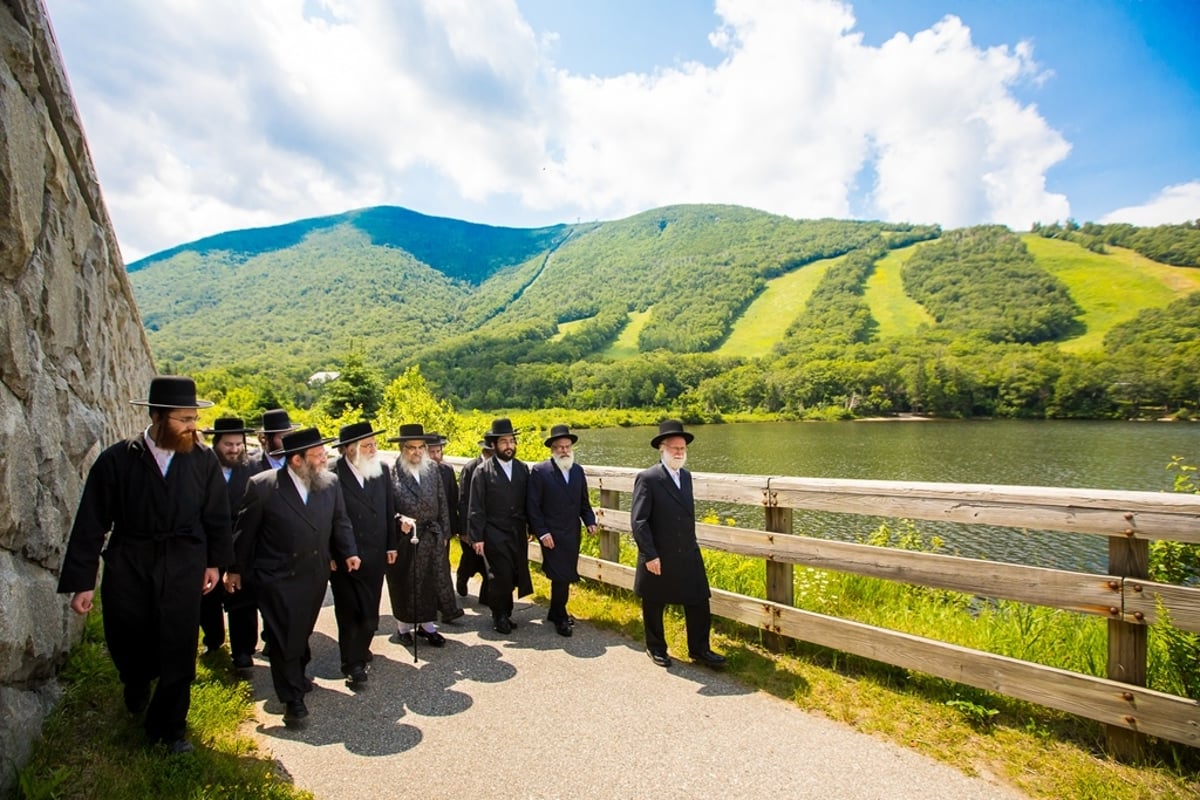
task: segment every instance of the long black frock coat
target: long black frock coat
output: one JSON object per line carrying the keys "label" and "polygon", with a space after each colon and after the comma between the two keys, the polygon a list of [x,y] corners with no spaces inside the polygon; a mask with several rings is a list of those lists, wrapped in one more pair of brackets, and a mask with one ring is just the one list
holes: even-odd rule
{"label": "long black frock coat", "polygon": [[470,495],[467,525],[469,538],[473,542],[484,542],[486,555],[497,574],[510,563],[515,571],[515,586],[519,598],[533,593],[533,589],[528,563],[528,537],[529,533],[526,505],[529,476],[528,466],[520,460],[512,459],[512,480],[507,477],[496,457],[482,461],[470,476]]}
{"label": "long black frock coat", "polygon": [[335,557],[341,569],[346,568],[341,562],[357,553],[352,526],[347,515],[341,489],[335,481],[320,490],[310,491],[307,504],[303,503],[287,467],[260,473],[251,478],[234,526],[234,543],[238,567],[231,572],[251,574],[264,623],[283,649],[283,657],[289,660],[302,658],[322,606],[330,574],[329,561]]}
{"label": "long black frock coat", "polygon": [[[694,504],[691,474],[687,469],[680,470],[681,487],[677,487],[665,466],[660,463],[637,474],[635,480],[631,511],[632,534],[639,548],[634,586],[635,594],[645,599],[662,603],[692,604],[706,602],[710,594],[703,558],[696,538]],[[661,575],[654,575],[646,569],[646,562],[655,558],[661,559]]]}
{"label": "long black frock coat", "polygon": [[382,465],[382,475],[361,485],[344,458],[338,458],[334,469],[341,486],[347,514],[350,520],[361,565],[355,572],[346,572],[342,564],[329,578],[336,602],[344,606],[352,599],[356,618],[372,628],[378,627],[383,582],[387,566],[387,551],[398,549],[397,525],[394,518],[395,508],[390,469],[386,464]]}
{"label": "long black frock coat", "polygon": [[581,526],[591,526],[597,523],[589,498],[586,477],[581,466],[575,463],[569,471],[569,481],[565,480],[561,471],[550,458],[531,467],[527,497],[527,512],[531,533],[541,541],[540,537],[547,533],[552,535],[555,546],[551,548],[541,547],[543,572],[551,581],[579,581],[577,568],[581,537]]}
{"label": "long black frock coat", "polygon": [[[231,518],[236,520],[236,515],[242,503],[249,480],[257,472],[257,462],[251,462],[233,467],[227,485]],[[243,576],[242,588],[233,594],[227,593],[221,587],[222,599],[226,611],[241,609],[255,606],[254,599],[247,576]]]}
{"label": "long black frock coat", "polygon": [[453,588],[441,578],[449,573],[446,547],[450,534],[450,516],[446,493],[439,469],[431,469],[424,473],[419,483],[407,470],[398,464],[392,474],[392,487],[395,495],[396,511],[417,521],[417,544],[413,544],[408,536],[402,533],[397,561],[388,569],[388,585],[394,616],[400,621],[414,623],[430,622],[436,619],[439,607],[446,598],[439,599],[439,591],[452,593],[449,599],[453,605]]}

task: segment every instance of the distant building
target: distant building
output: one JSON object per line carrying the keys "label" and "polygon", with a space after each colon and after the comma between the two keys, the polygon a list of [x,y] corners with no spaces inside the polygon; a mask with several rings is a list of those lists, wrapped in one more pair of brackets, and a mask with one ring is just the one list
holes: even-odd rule
{"label": "distant building", "polygon": [[336,379],[340,376],[340,372],[334,371],[318,371],[310,376],[306,383],[311,386],[323,384]]}

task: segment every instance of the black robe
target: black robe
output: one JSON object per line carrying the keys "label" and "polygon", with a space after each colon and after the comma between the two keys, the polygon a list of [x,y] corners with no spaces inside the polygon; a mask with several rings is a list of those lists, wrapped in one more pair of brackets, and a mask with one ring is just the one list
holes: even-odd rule
{"label": "black robe", "polygon": [[[660,464],[639,473],[635,478],[631,512],[632,533],[638,547],[638,554],[634,590],[638,596],[657,603],[697,604],[707,602],[710,592],[703,560],[696,536],[691,473],[685,469],[680,470],[681,487],[677,487],[665,466]],[[646,569],[646,562],[656,558],[661,560],[661,575],[654,575]]]}
{"label": "black robe", "polygon": [[342,565],[329,577],[339,619],[352,617],[372,632],[378,628],[382,587],[387,566],[387,551],[398,549],[397,525],[394,519],[395,509],[390,469],[386,464],[382,466],[382,475],[361,484],[343,458],[338,458],[334,470],[339,479],[347,513],[351,523],[361,564],[357,571],[348,574]]}
{"label": "black robe", "polygon": [[532,594],[533,590],[528,564],[528,525],[526,513],[526,501],[529,473],[527,465],[516,459],[512,460],[512,480],[507,477],[497,458],[493,457],[482,462],[471,475],[469,508],[467,526],[469,539],[473,542],[484,542],[486,555],[496,575],[510,571],[519,597]]}
{"label": "black robe", "polygon": [[322,606],[330,573],[330,558],[338,560],[340,569],[345,569],[344,560],[357,554],[354,534],[336,476],[328,487],[309,493],[307,505],[302,501],[288,469],[284,468],[260,473],[251,478],[234,526],[234,539],[237,567],[229,571],[251,576],[264,623],[282,649],[281,657],[290,660],[302,658]]}
{"label": "black robe", "polygon": [[449,572],[447,545],[451,531],[449,508],[440,470],[434,467],[423,474],[419,483],[398,463],[392,473],[396,512],[417,520],[417,544],[411,542],[411,534],[400,534],[397,560],[388,571],[389,594],[395,619],[410,623],[436,622],[438,610],[445,608],[447,602],[454,608],[453,587],[445,580]]}
{"label": "black robe", "polygon": [[530,529],[541,545],[541,536],[550,533],[556,546],[552,548],[541,547],[543,571],[551,581],[579,581],[577,568],[581,537],[581,526],[592,526],[596,524],[596,518],[590,503],[586,478],[582,467],[575,463],[569,472],[570,480],[566,482],[561,471],[551,460],[536,463],[531,469],[528,488],[527,509]]}

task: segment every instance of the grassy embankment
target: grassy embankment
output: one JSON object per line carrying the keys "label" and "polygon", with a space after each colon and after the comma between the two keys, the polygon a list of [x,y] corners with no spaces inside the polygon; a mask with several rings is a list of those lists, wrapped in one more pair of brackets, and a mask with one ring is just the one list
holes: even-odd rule
{"label": "grassy embankment", "polygon": [[736,320],[730,333],[716,353],[721,356],[755,358],[767,355],[776,342],[782,339],[788,327],[803,310],[812,292],[830,266],[845,257],[814,262],[772,280]]}

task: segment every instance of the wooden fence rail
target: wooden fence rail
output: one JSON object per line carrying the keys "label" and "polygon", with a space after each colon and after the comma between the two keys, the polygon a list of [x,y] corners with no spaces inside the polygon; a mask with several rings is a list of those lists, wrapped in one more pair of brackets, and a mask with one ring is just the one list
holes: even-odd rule
{"label": "wooden fence rail", "polygon": [[[762,629],[767,635],[809,642],[1097,720],[1106,726],[1110,751],[1126,758],[1139,753],[1143,733],[1200,748],[1200,702],[1146,689],[1146,626],[1162,623],[1159,610],[1165,610],[1174,627],[1200,633],[1200,589],[1147,581],[1148,542],[1154,538],[1200,544],[1200,497],[1181,494],[1052,488],[828,479],[692,473],[696,500],[760,506],[766,510],[766,531],[698,524],[698,538],[704,547],[764,559],[767,572],[767,598],[754,598],[714,589],[713,613]],[[1103,679],[793,608],[792,566],[797,564],[1097,615],[1108,619],[1109,641],[1108,676]],[[1107,574],[1067,571],[816,539],[791,533],[793,510],[819,511],[1068,532],[1109,537],[1109,561]],[[619,537],[630,532],[630,513],[619,509],[621,493],[631,493],[637,469],[586,466],[590,486],[600,491],[601,558],[580,557],[581,575],[627,589],[632,588],[633,569],[618,562]],[[530,544],[531,558],[541,558],[536,544]]]}

